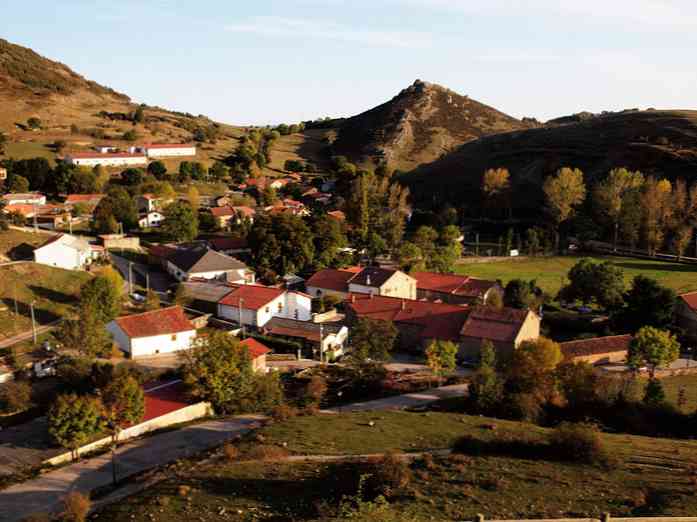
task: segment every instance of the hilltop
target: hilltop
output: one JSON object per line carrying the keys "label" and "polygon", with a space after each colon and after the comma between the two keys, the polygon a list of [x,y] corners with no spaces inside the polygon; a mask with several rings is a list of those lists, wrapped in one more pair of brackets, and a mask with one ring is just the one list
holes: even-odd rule
{"label": "hilltop", "polygon": [[692,182],[697,176],[697,111],[684,111],[633,110],[615,113],[559,118],[542,127],[487,136],[463,145],[453,152],[427,165],[421,166],[401,178],[422,205],[449,203],[459,206],[479,205],[482,173],[489,168],[505,167],[509,169],[516,191],[515,204],[517,208],[536,209],[540,207],[542,195],[540,188],[545,177],[563,166],[579,167],[585,174],[586,181],[591,183],[613,168],[621,166],[641,171],[647,175],[661,175],[669,178],[686,177]]}
{"label": "hilltop", "polygon": [[431,162],[462,144],[484,136],[524,128],[526,124],[493,108],[441,86],[418,80],[389,101],[365,112],[347,119],[341,123],[331,151],[337,155],[343,155],[359,163],[386,161],[389,165],[400,170],[410,170],[422,164]]}

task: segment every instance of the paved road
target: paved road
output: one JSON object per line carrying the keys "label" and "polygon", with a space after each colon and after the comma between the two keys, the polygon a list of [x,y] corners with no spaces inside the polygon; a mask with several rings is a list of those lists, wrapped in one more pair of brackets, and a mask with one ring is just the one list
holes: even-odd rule
{"label": "paved road", "polygon": [[[262,418],[257,416],[242,416],[224,420],[213,420],[144,438],[122,446],[117,451],[117,467],[119,479],[207,449],[216,446],[237,435],[258,427]],[[110,484],[112,480],[112,471],[109,453],[46,473],[37,478],[0,491],[0,522],[17,522],[33,513],[52,513],[60,511],[62,500],[68,492],[75,490],[86,492]]]}
{"label": "paved road", "polygon": [[322,411],[328,413],[338,413],[360,411],[371,411],[400,410],[408,408],[426,405],[444,398],[461,397],[465,395],[468,388],[468,384],[458,384],[456,385],[450,385],[419,392],[384,398],[360,403],[355,403],[340,407],[323,410]]}

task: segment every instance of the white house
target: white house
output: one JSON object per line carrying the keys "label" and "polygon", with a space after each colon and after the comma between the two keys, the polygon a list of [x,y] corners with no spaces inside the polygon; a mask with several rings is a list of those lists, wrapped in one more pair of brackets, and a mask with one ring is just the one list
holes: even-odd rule
{"label": "white house", "polygon": [[181,156],[196,156],[196,146],[192,144],[149,144],[138,147],[150,158],[178,157]]}
{"label": "white house", "polygon": [[254,283],[254,273],[242,262],[237,259],[215,251],[203,244],[198,244],[190,248],[177,250],[168,257],[166,263],[166,269],[177,281],[186,281],[192,279],[212,279],[241,284]]}
{"label": "white house", "polygon": [[311,317],[311,296],[299,292],[289,291],[283,289],[249,284],[251,285],[232,285],[233,289],[218,302],[218,317],[247,326],[261,327],[274,317],[290,318],[302,321],[309,321]]}
{"label": "white house", "polygon": [[111,152],[107,153],[93,153],[69,153],[64,156],[64,161],[72,165],[87,166],[93,167],[98,165],[107,166],[126,166],[143,165],[147,164],[147,158],[144,154],[140,153]]}
{"label": "white house", "polygon": [[189,349],[196,336],[196,330],[179,305],[155,310],[133,315],[120,317],[108,323],[106,328],[112,335],[114,340],[122,350],[132,358],[142,357],[175,352]]}
{"label": "white house", "polygon": [[306,285],[308,293],[315,297],[330,295],[345,299],[351,293],[369,294],[374,295],[396,297],[413,300],[417,298],[417,289],[416,280],[412,277],[399,270],[386,269],[378,267],[350,267],[345,269],[324,269],[317,272],[307,280]]}
{"label": "white house", "polygon": [[39,193],[10,193],[2,196],[3,201],[8,205],[42,205],[46,204],[46,196]]}
{"label": "white house", "polygon": [[142,213],[145,213],[155,211],[162,211],[173,199],[159,197],[153,194],[147,193],[137,196],[135,199],[137,210]]}
{"label": "white house", "polygon": [[78,270],[83,268],[88,264],[98,255],[98,251],[94,248],[84,239],[66,234],[60,234],[53,237],[34,250],[34,260],[38,263],[65,269],[74,270]]}
{"label": "white house", "polygon": [[164,219],[164,215],[157,211],[151,211],[140,216],[138,222],[140,228],[146,228],[157,227],[161,224]]}
{"label": "white house", "polygon": [[274,317],[263,326],[264,333],[295,340],[309,346],[316,352],[321,343],[323,359],[332,360],[342,356],[345,352],[349,331],[348,327],[339,323],[318,323],[311,321],[303,321],[278,317]]}

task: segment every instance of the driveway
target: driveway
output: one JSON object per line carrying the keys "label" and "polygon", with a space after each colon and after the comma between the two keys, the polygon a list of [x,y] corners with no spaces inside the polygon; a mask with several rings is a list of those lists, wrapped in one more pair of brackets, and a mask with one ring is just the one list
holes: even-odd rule
{"label": "driveway", "polygon": [[466,396],[468,384],[457,384],[432,389],[421,392],[412,393],[390,397],[328,409],[322,411],[328,413],[336,413],[366,411],[375,411],[398,410],[426,405],[441,399]]}
{"label": "driveway", "polygon": [[[148,274],[150,288],[159,293],[165,294],[174,281],[164,272],[153,268],[141,263],[132,262],[133,280],[134,287],[137,284],[143,287],[146,287],[146,274]],[[129,260],[111,252],[109,252],[110,259],[122,276],[128,288],[129,266]]]}
{"label": "driveway", "polygon": [[[249,431],[259,426],[263,418],[258,416],[240,416],[231,419],[213,420],[144,438],[124,445],[117,449],[117,472],[120,479],[219,445],[235,436]],[[0,522],[17,522],[33,513],[58,513],[62,507],[62,500],[68,492],[75,490],[85,492],[111,484],[112,480],[111,455],[108,453],[46,473],[37,478],[0,491]]]}

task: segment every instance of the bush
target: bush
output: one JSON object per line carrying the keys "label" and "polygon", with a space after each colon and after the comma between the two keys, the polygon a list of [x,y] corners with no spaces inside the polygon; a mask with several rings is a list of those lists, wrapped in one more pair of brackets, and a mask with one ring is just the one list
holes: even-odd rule
{"label": "bush", "polygon": [[309,404],[319,405],[327,392],[327,384],[325,379],[320,375],[313,375],[306,385],[305,392],[305,401]]}
{"label": "bush", "polygon": [[498,455],[516,458],[524,458],[533,459],[545,456],[545,446],[541,441],[523,437],[521,438],[506,434],[502,434],[488,440],[480,439],[469,435],[465,435],[457,439],[452,448],[453,453],[474,456]]}
{"label": "bush", "polygon": [[239,456],[239,451],[237,447],[230,443],[226,443],[223,448],[224,453],[227,459],[231,461],[236,461]]}
{"label": "bush", "polygon": [[284,421],[297,416],[299,412],[298,413],[298,409],[292,406],[285,403],[282,403],[275,407],[272,412],[272,416],[275,420],[280,421]]}
{"label": "bush", "polygon": [[411,482],[412,476],[411,470],[401,454],[393,452],[387,452],[384,457],[375,464],[374,475],[374,479],[376,482],[376,487],[386,496],[392,496],[393,494],[402,490]]}
{"label": "bush", "polygon": [[27,409],[31,406],[31,396],[32,390],[30,384],[25,381],[10,381],[0,388],[0,411],[7,413],[11,413],[22,410]]}
{"label": "bush", "polygon": [[68,522],[83,522],[85,521],[91,505],[89,498],[85,495],[76,491],[75,491],[68,494],[64,499],[65,513],[65,520]]}
{"label": "bush", "polygon": [[539,421],[542,416],[543,411],[543,407],[539,398],[532,394],[526,393],[516,393],[508,396],[507,407],[510,418],[527,422],[535,423]]}
{"label": "bush", "polygon": [[553,430],[549,437],[549,442],[551,455],[561,460],[591,464],[608,464],[608,455],[604,448],[603,442],[596,426],[591,424],[563,422]]}
{"label": "bush", "polygon": [[246,452],[246,457],[251,460],[272,461],[285,459],[289,454],[288,450],[282,447],[274,445],[262,444],[253,447]]}

